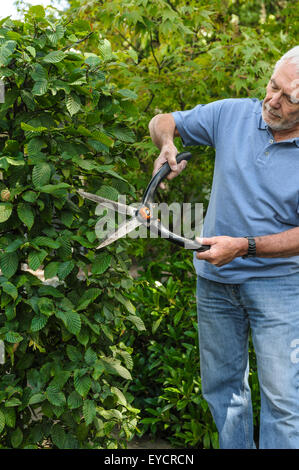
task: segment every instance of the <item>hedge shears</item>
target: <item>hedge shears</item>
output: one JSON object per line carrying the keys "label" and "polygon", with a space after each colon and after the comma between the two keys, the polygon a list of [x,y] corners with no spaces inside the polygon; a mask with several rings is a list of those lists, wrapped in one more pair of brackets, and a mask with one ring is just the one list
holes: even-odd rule
{"label": "hedge shears", "polygon": [[[102,207],[116,211],[119,213],[131,216],[130,220],[122,222],[115,231],[109,234],[108,236],[96,249],[100,249],[123,237],[138,227],[144,225],[153,233],[169,241],[187,249],[198,251],[205,251],[211,248],[209,245],[200,245],[197,241],[183,237],[172,232],[161,223],[160,219],[154,216],[153,211],[156,205],[154,201],[155,193],[160,183],[171,171],[169,164],[166,162],[152,178],[147,187],[144,193],[141,204],[137,207],[129,206],[120,202],[110,200],[95,194],[89,193],[79,189],[78,192],[82,197],[95,202]],[[190,152],[182,152],[176,156],[177,164],[184,160],[189,160],[192,156]]]}

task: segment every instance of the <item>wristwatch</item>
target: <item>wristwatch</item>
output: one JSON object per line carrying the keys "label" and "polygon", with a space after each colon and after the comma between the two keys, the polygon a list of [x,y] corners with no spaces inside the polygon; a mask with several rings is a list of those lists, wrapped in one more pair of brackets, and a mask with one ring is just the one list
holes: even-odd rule
{"label": "wristwatch", "polygon": [[248,239],[248,250],[247,254],[242,257],[243,258],[254,257],[256,256],[256,245],[254,237],[250,236],[246,236],[244,237]]}

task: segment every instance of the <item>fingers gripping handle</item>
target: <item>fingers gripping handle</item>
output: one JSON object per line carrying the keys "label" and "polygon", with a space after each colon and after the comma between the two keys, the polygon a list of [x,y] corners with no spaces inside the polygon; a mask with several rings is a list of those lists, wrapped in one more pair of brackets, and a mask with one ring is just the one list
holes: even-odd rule
{"label": "fingers gripping handle", "polygon": [[[157,175],[159,179],[159,183],[158,184],[172,171],[168,163],[164,163],[158,172]],[[179,153],[176,157],[177,164],[184,160],[188,161],[192,158],[192,154],[189,152],[181,152],[183,153]]]}
{"label": "fingers gripping handle", "polygon": [[[144,194],[143,201],[142,201],[145,206],[148,203],[153,203],[156,190],[159,185],[166,176],[172,171],[168,163],[166,161],[159,170],[153,177],[150,182]],[[189,152],[183,152],[179,154],[178,154],[176,158],[177,164],[184,160],[190,160],[192,156],[193,155]]]}
{"label": "fingers gripping handle", "polygon": [[[171,232],[162,225],[160,221],[158,221],[151,227],[161,236],[167,238],[172,242],[185,248],[195,250],[199,252],[205,251],[210,249],[210,245],[199,245],[196,241],[188,239],[184,237],[179,236]],[[168,163],[164,163],[158,172],[154,175],[149,184],[144,194],[143,201],[143,205],[146,206],[154,203],[154,199],[156,190],[159,185],[164,178],[172,171]],[[177,164],[184,160],[189,161],[193,155],[189,152],[183,152],[178,154],[176,158]]]}

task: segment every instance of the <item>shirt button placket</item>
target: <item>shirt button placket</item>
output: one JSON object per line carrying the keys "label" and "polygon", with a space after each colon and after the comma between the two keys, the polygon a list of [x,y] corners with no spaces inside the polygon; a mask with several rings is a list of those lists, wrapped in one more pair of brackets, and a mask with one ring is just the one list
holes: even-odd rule
{"label": "shirt button placket", "polygon": [[[265,156],[268,157],[270,153],[269,150],[266,150],[264,153]],[[269,141],[269,143],[271,146],[274,142],[275,141],[271,138]]]}

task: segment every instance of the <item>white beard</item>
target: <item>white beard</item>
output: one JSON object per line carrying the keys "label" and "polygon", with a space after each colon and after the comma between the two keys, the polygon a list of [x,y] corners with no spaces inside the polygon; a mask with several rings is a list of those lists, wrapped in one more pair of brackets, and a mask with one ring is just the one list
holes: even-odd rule
{"label": "white beard", "polygon": [[277,131],[286,130],[290,129],[299,122],[299,118],[293,121],[290,121],[282,120],[282,122],[277,122],[267,117],[266,116],[265,109],[272,112],[279,117],[281,116],[274,111],[276,110],[272,110],[268,103],[263,103],[262,110],[262,115],[263,119],[269,126],[272,130]]}

